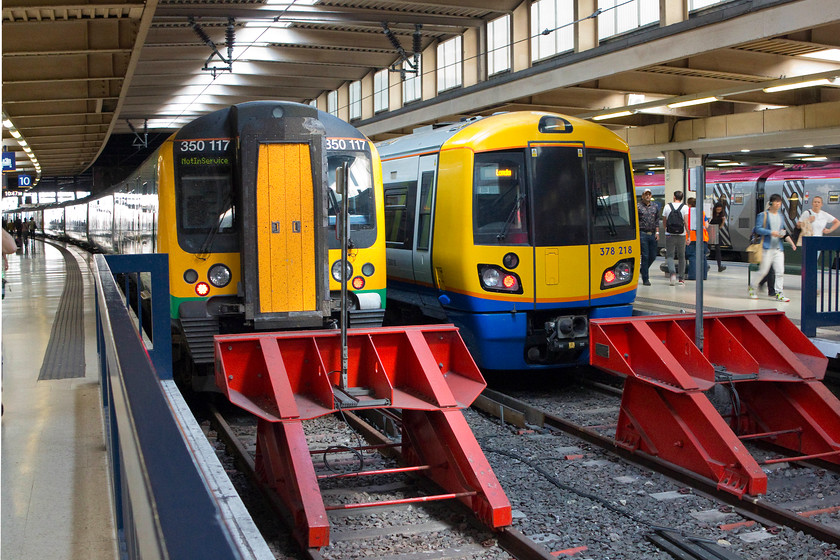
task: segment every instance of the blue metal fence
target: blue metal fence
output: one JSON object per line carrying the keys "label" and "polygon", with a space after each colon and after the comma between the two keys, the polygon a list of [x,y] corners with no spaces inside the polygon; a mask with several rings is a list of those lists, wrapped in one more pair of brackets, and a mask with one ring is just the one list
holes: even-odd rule
{"label": "blue metal fence", "polygon": [[840,325],[840,237],[804,237],[803,242],[801,321],[801,330],[807,337],[815,337],[817,327]]}
{"label": "blue metal fence", "polygon": [[[106,424],[106,435],[112,467],[116,525],[119,533],[122,558],[181,559],[210,558],[224,560],[242,557],[205,480],[200,473],[162,388],[160,377],[172,377],[167,261],[165,255],[109,256],[96,255],[97,333]],[[147,273],[151,275],[152,318],[133,319],[112,275],[115,270],[122,272]],[[153,348],[147,348],[137,328],[145,319],[153,322]]]}

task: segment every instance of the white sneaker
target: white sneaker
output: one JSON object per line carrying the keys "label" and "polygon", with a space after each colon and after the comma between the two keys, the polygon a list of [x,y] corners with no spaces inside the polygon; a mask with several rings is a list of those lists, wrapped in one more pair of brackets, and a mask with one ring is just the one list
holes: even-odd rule
{"label": "white sneaker", "polygon": [[789,298],[785,296],[781,293],[777,293],[775,300],[782,302],[789,302],[791,301],[790,298]]}
{"label": "white sneaker", "polygon": [[670,286],[674,286],[676,283],[676,276],[675,274],[671,274],[670,277]]}
{"label": "white sneaker", "polygon": [[748,289],[748,293],[750,298],[753,299],[758,299],[758,297],[755,292],[754,288],[751,286],[749,286]]}

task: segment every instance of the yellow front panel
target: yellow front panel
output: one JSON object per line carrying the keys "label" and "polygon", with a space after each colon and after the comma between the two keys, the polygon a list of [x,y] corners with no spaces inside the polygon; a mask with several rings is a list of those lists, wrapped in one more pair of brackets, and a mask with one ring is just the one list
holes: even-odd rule
{"label": "yellow front panel", "polygon": [[589,265],[589,255],[588,246],[565,246],[552,248],[540,247],[535,248],[536,279],[537,283],[535,287],[537,303],[558,302],[586,302],[589,298],[589,284],[586,272]]}
{"label": "yellow front panel", "polygon": [[317,310],[316,302],[314,198],[309,148],[308,144],[262,144],[259,148],[257,183],[257,232],[258,278],[260,309],[261,313],[304,311]]}

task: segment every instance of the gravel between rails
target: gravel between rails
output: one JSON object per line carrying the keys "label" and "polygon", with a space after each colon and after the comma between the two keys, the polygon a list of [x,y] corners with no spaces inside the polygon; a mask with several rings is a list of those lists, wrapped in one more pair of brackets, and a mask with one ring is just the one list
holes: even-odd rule
{"label": "gravel between rails", "polygon": [[[805,559],[840,558],[838,548],[787,528],[769,528],[752,523],[714,501],[696,494],[663,476],[626,463],[571,436],[550,434],[539,430],[516,430],[474,410],[465,413],[515,510],[513,526],[532,538],[542,538],[551,551],[577,549],[574,559],[643,559],[672,558],[646,540],[654,525],[664,526],[718,543],[729,552],[746,560]],[[533,406],[586,425],[599,425],[598,432],[613,431],[618,412],[619,398],[600,393],[576,383],[548,377],[535,376],[530,381],[498,389]],[[783,505],[801,504],[807,511],[840,504],[840,479],[833,472],[779,465],[770,469],[768,499]],[[819,517],[819,521],[840,527],[840,513],[834,512]],[[720,525],[731,525],[727,531]]]}

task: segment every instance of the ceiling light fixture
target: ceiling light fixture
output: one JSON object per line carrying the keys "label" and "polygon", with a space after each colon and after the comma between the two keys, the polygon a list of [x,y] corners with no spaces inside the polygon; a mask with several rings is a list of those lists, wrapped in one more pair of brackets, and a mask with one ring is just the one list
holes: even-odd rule
{"label": "ceiling light fixture", "polygon": [[804,161],[826,161],[829,159],[825,156],[815,156],[811,157],[807,157],[801,158],[803,162]]}
{"label": "ceiling light fixture", "polygon": [[766,93],[771,93],[803,88],[821,85],[828,85],[832,82],[827,78],[785,84],[764,88],[762,89]]}
{"label": "ceiling light fixture", "polygon": [[634,114],[634,111],[625,110],[621,111],[593,116],[591,120],[597,121],[627,116]]}
{"label": "ceiling light fixture", "polygon": [[711,103],[720,100],[717,96],[710,96],[708,97],[699,98],[670,103],[666,106],[670,108],[675,108],[684,107],[702,104]]}

